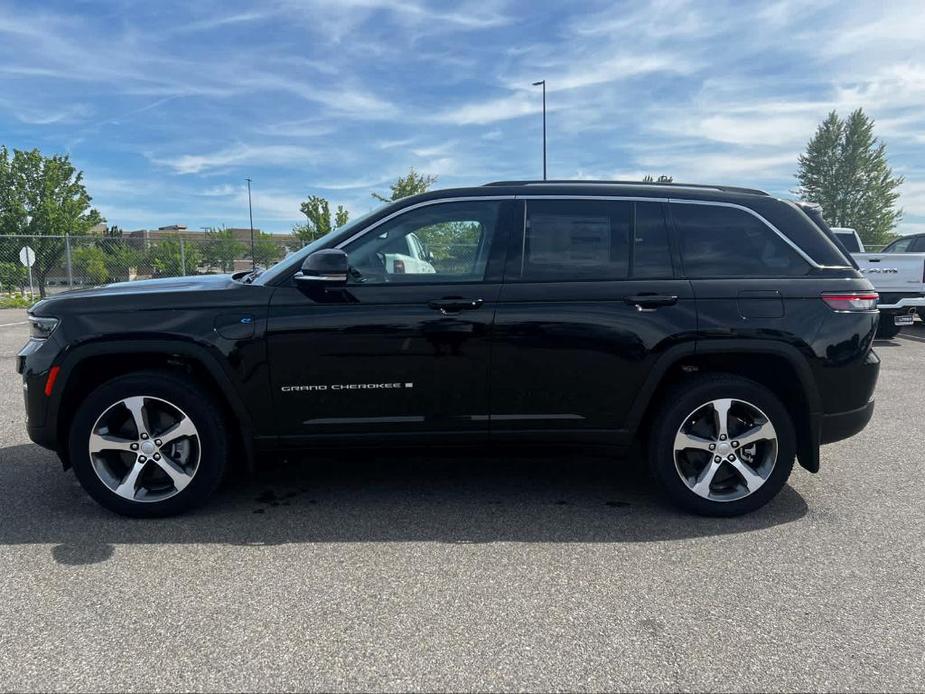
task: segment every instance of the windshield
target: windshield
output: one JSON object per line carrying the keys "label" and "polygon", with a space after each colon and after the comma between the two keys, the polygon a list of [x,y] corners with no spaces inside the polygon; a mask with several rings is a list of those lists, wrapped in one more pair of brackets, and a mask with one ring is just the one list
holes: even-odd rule
{"label": "windshield", "polygon": [[354,231],[362,227],[368,219],[379,212],[386,205],[382,205],[336,229],[316,239],[272,266],[262,273],[254,280],[254,284],[264,285],[270,283],[289,272],[296,267],[300,267],[305,258],[315,251],[326,246],[334,238],[342,235],[348,236]]}

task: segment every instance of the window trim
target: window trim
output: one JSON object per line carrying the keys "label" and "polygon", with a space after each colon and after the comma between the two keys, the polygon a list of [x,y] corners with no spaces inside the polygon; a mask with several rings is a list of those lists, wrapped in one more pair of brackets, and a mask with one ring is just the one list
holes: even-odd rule
{"label": "window trim", "polygon": [[517,199],[533,199],[537,198],[556,199],[601,200],[622,200],[642,202],[658,202],[670,204],[685,204],[724,207],[741,210],[751,215],[759,220],[779,237],[806,262],[812,267],[816,269],[837,268],[842,269],[849,266],[828,266],[819,264],[806,253],[794,242],[772,223],[755,210],[741,204],[721,201],[712,201],[691,199],[632,196],[573,195],[517,195]]}

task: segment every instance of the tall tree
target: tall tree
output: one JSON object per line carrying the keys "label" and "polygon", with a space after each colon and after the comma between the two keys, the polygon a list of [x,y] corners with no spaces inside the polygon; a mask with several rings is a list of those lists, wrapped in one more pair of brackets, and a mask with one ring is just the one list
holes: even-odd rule
{"label": "tall tree", "polygon": [[371,194],[374,198],[383,202],[390,202],[421,193],[427,192],[437,180],[437,176],[433,175],[426,175],[418,174],[412,166],[407,175],[403,177],[399,177],[390,187],[391,190],[389,198],[375,192]]}
{"label": "tall tree", "polygon": [[338,205],[332,218],[329,200],[322,197],[311,195],[300,206],[300,210],[306,217],[306,222],[293,226],[293,233],[303,245],[307,244],[337,228],[345,224],[348,220],[348,212],[343,206]]}
{"label": "tall tree", "polygon": [[0,146],[0,235],[23,235],[34,236],[28,242],[35,252],[36,259],[32,269],[41,297],[45,297],[47,276],[51,270],[60,266],[65,247],[63,236],[85,234],[103,220],[100,214],[90,206],[91,199],[83,183],[83,173],[77,170],[66,155],[43,156],[36,148],[30,151],[13,150],[12,155],[6,147]]}
{"label": "tall tree", "polygon": [[798,192],[802,199],[818,203],[822,207],[825,218],[833,226],[850,227],[856,229],[865,243],[875,245],[885,242],[902,216],[902,211],[895,206],[899,196],[898,188],[903,182],[903,177],[894,175],[887,161],[885,145],[874,136],[874,121],[859,108],[843,120],[833,110],[822,123],[807,146],[806,153],[800,156],[797,177],[800,185]]}
{"label": "tall tree", "polygon": [[221,229],[211,228],[205,231],[205,241],[202,254],[206,264],[214,268],[218,268],[224,273],[233,271],[235,260],[243,257],[247,247],[235,237],[232,229],[220,228]]}
{"label": "tall tree", "polygon": [[[273,234],[261,231],[256,231],[253,253],[253,259],[258,266],[267,267],[281,259],[283,252],[282,247],[274,237]],[[248,248],[247,257],[251,257],[250,249]]]}

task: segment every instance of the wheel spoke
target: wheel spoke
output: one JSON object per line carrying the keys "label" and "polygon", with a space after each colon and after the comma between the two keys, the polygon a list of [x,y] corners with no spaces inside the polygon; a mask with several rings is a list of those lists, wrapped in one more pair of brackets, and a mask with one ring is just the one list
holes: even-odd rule
{"label": "wheel spoke", "polygon": [[746,446],[758,441],[767,440],[772,440],[776,439],[776,433],[770,422],[765,422],[747,431],[740,436],[735,437],[740,446]]}
{"label": "wheel spoke", "polygon": [[688,449],[696,449],[705,451],[709,451],[711,445],[715,445],[713,441],[681,431],[679,431],[676,437],[674,446],[676,451]]}
{"label": "wheel spoke", "polygon": [[137,435],[140,439],[142,435],[148,433],[148,429],[145,414],[145,402],[144,398],[139,396],[124,399],[123,403],[132,416],[137,431]]}
{"label": "wheel spoke", "polygon": [[140,475],[146,464],[136,461],[133,466],[126,476],[114,491],[118,495],[128,499],[134,500],[137,490],[137,483]]}
{"label": "wheel spoke", "polygon": [[130,446],[136,442],[128,439],[93,433],[90,436],[89,449],[91,453],[98,453],[109,450],[116,451],[124,451],[134,453]]}
{"label": "wheel spoke", "polygon": [[714,410],[714,416],[716,435],[718,439],[723,439],[728,438],[728,423],[729,411],[732,405],[732,399],[718,399],[711,402]]}
{"label": "wheel spoke", "polygon": [[176,440],[183,437],[190,437],[197,436],[198,432],[189,417],[183,417],[178,423],[157,437],[161,442],[161,448],[165,447]]}
{"label": "wheel spoke", "polygon": [[722,462],[717,463],[714,458],[708,463],[704,468],[700,475],[691,487],[692,491],[701,496],[705,497],[709,496],[710,490],[710,486]]}
{"label": "wheel spoke", "polygon": [[161,456],[159,460],[152,461],[161,468],[171,479],[177,491],[181,491],[192,480],[192,475],[187,473],[178,465],[165,456]]}
{"label": "wheel spoke", "polygon": [[742,477],[749,492],[753,492],[765,482],[764,478],[759,475],[740,459],[737,458],[729,462]]}

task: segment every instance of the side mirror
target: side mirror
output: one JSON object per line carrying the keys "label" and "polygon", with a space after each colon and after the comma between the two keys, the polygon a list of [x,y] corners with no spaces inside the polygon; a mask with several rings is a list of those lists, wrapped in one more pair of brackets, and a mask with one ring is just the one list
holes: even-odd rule
{"label": "side mirror", "polygon": [[303,285],[322,286],[331,286],[341,284],[346,284],[349,270],[348,255],[340,249],[325,249],[314,252],[303,261],[301,271],[294,276],[296,282]]}

